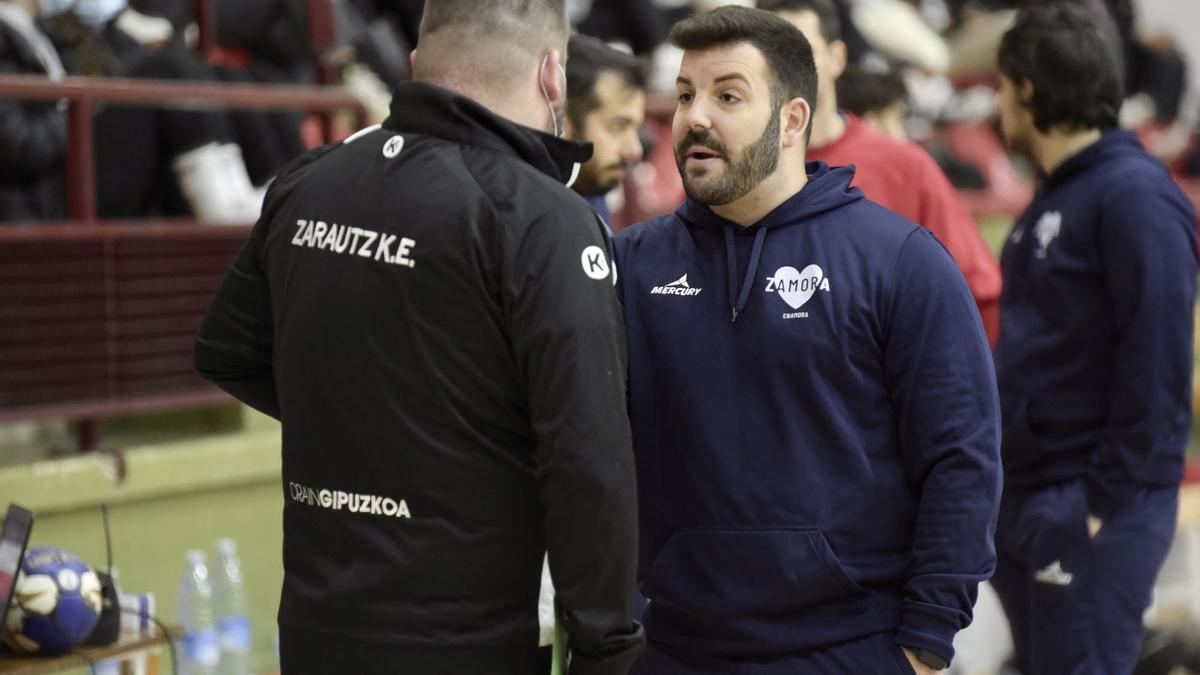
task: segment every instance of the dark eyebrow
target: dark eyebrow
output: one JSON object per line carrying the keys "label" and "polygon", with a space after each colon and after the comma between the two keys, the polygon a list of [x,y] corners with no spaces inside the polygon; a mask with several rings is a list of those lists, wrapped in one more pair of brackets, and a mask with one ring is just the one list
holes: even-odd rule
{"label": "dark eyebrow", "polygon": [[714,84],[718,84],[730,80],[740,80],[748,86],[750,86],[750,83],[747,78],[739,73],[731,73],[718,77],[714,79]]}
{"label": "dark eyebrow", "polygon": [[[748,79],[740,73],[731,73],[717,77],[713,80],[713,84],[719,84],[731,80],[739,80],[749,86],[751,85]],[[688,86],[695,86],[687,77],[679,76],[676,81],[677,84],[682,84]]]}

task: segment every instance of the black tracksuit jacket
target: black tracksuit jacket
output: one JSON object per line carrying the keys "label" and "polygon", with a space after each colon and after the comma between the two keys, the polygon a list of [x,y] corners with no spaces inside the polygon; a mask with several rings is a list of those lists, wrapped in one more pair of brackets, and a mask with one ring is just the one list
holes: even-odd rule
{"label": "black tracksuit jacket", "polygon": [[644,640],[634,616],[636,497],[625,393],[626,353],[605,229],[585,202],[562,184],[590,149],[504,120],[471,100],[431,85],[413,82],[399,85],[386,123],[301,157],[274,181],[254,231],[223,282],[196,337],[195,360],[200,373],[246,403],[283,421],[284,575],[279,619],[284,672],[490,673],[535,673],[538,656],[536,606],[543,553],[547,550],[573,652],[571,673],[625,673]]}

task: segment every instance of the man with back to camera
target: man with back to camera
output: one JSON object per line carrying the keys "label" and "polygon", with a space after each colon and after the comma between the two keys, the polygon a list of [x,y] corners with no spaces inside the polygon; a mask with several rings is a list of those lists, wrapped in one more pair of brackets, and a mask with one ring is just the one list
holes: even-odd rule
{"label": "man with back to camera", "polygon": [[807,155],[810,161],[821,161],[833,166],[854,164],[855,184],[868,198],[931,230],[950,252],[960,268],[971,290],[991,342],[995,341],[999,331],[998,301],[1001,291],[1001,277],[997,260],[983,239],[976,224],[942,170],[924,149],[912,142],[892,138],[871,128],[855,115],[839,110],[835,83],[847,66],[847,49],[841,38],[841,23],[833,0],[758,0],[757,6],[776,13],[803,31],[812,48],[818,76],[818,97],[813,111],[812,136]]}
{"label": "man with back to camera", "polygon": [[1024,675],[1126,675],[1134,669],[1142,643],[1142,617],[1174,533],[1179,484],[1191,421],[1192,323],[1197,268],[1195,214],[1162,165],[1143,150],[1133,134],[1116,128],[1122,97],[1121,74],[1109,42],[1089,10],[1063,2],[1022,12],[998,51],[1001,80],[999,103],[1003,133],[1014,148],[1028,153],[1045,176],[1037,196],[1015,225],[1002,254],[1005,289],[1001,301],[1002,332],[995,354],[1004,424],[1002,447],[1006,483],[997,529],[998,565],[993,583],[1010,620],[1018,663]]}
{"label": "man with back to camera", "polygon": [[994,560],[992,529],[999,495],[999,414],[988,344],[973,299],[951,257],[928,231],[866,199],[851,183],[854,170],[805,162],[805,143],[817,84],[811,51],[801,31],[771,12],[726,6],[676,24],[671,41],[684,50],[673,129],[676,156],[688,198],[674,214],[628,228],[614,239],[629,344],[630,410],[638,472],[640,528],[639,584],[651,603],[643,616],[650,643],[634,672],[649,675],[733,672],[750,675],[934,672],[949,664],[954,634],[969,623],[978,583],[991,576]]}
{"label": "man with back to camera", "polygon": [[640,62],[635,57],[608,46],[598,39],[574,33],[569,42],[569,57],[566,69],[568,94],[566,121],[566,137],[591,143],[593,148],[592,158],[583,164],[572,188],[588,201],[607,224],[611,226],[611,216],[605,200],[606,195],[620,185],[629,166],[642,158],[643,148],[638,132],[645,116],[646,94],[645,74]]}
{"label": "man with back to camera", "polygon": [[636,500],[625,396],[625,344],[604,228],[590,208],[563,184],[588,156],[588,147],[539,131],[559,128],[566,86],[561,64],[569,35],[562,0],[440,0],[426,5],[412,81],[396,87],[391,115],[381,126],[304,155],[274,181],[261,218],[221,286],[196,339],[197,369],[244,402],[283,421],[284,577],[279,616],[283,673],[386,673],[526,675],[544,670],[536,608],[543,555],[547,550],[572,654],[570,673],[625,674],[644,640],[635,618]]}

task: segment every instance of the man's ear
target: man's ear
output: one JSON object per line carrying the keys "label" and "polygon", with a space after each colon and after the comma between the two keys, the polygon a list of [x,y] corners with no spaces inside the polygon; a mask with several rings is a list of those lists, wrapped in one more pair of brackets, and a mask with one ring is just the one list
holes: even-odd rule
{"label": "man's ear", "polygon": [[828,48],[830,75],[835,81],[841,77],[847,66],[848,62],[848,50],[845,42],[841,40],[835,40],[829,43]]}
{"label": "man's ear", "polygon": [[1024,107],[1028,107],[1032,106],[1035,92],[1033,82],[1025,78],[1020,85],[1020,102]]}
{"label": "man's ear", "polygon": [[785,104],[780,112],[782,116],[781,133],[781,141],[784,148],[804,147],[807,139],[807,132],[812,116],[812,111],[808,101],[798,96]]}
{"label": "man's ear", "polygon": [[566,97],[566,81],[561,52],[557,49],[551,49],[542,59],[539,75],[540,83],[549,102],[553,105],[558,105],[564,102]]}

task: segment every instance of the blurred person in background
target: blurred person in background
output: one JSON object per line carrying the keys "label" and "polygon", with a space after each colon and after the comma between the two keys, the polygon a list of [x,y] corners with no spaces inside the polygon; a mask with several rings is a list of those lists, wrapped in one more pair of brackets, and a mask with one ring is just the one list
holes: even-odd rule
{"label": "blurred person in background", "polygon": [[1062,2],[1025,10],[1000,44],[1000,108],[1003,134],[1013,148],[1030,155],[1044,177],[1038,194],[1016,223],[1002,253],[1001,335],[995,354],[1004,424],[1002,447],[1006,484],[997,529],[998,568],[992,581],[1010,621],[1018,665],[1023,675],[1128,675],[1142,650],[1143,618],[1155,579],[1173,538],[1184,455],[1190,434],[1193,320],[1197,266],[1195,213],[1160,162],[1149,156],[1130,132],[1116,129],[1122,98],[1122,68],[1110,36],[1090,10]]}
{"label": "blurred person in background", "polygon": [[[60,219],[65,216],[65,161],[67,144],[65,107],[58,102],[3,99],[0,103],[0,221],[31,221]],[[39,23],[44,13],[54,13],[60,10],[52,2],[35,0],[0,0],[0,72],[7,74],[41,75],[53,80],[60,80],[67,74],[58,53]]]}
{"label": "blurred person in background", "polygon": [[836,82],[836,99],[842,111],[856,116],[874,130],[898,141],[908,140],[903,123],[908,113],[906,100],[907,92],[903,79],[894,71],[880,72],[870,71],[860,66],[848,65]]}
{"label": "blurred person in background", "polygon": [[813,112],[812,131],[807,158],[825,162],[832,166],[855,165],[854,183],[866,196],[930,230],[950,252],[966,279],[986,328],[990,342],[994,344],[999,331],[998,303],[1001,281],[998,263],[983,239],[976,224],[940,167],[923,149],[913,143],[888,137],[865,124],[857,117],[839,109],[835,82],[847,66],[845,45],[840,41],[840,26],[833,0],[759,0],[758,7],[776,13],[800,29],[811,43],[819,80],[819,92]]}
{"label": "blurred person in background", "polygon": [[[133,51],[132,58],[141,58],[144,53],[157,51],[174,52],[173,59],[190,61],[167,78],[194,81],[219,81],[240,84],[315,84],[318,56],[312,46],[304,3],[291,0],[209,0],[207,7],[212,22],[209,37],[214,46],[203,54],[196,49],[199,30],[195,20],[195,3],[191,0],[129,0],[129,7],[119,12],[113,20],[98,30],[114,50],[123,42],[112,26],[137,37],[138,30],[130,16],[148,16],[136,22],[137,27],[152,20],[169,26],[167,37],[154,40],[138,39],[143,49]],[[307,149],[300,132],[304,114],[288,110],[270,110],[230,109],[222,112],[228,123],[232,142],[239,150],[251,182],[256,186],[263,186],[288,163]],[[126,0],[99,0],[109,4],[124,4]],[[348,5],[334,3],[335,12]],[[129,76],[146,77],[136,72],[129,72]]]}
{"label": "blurred person in background", "polygon": [[992,527],[999,496],[998,407],[987,340],[972,296],[952,258],[929,231],[866,199],[852,184],[854,169],[806,161],[805,151],[818,78],[808,42],[798,28],[768,11],[727,6],[676,24],[671,40],[683,50],[673,128],[677,163],[688,197],[675,213],[624,229],[613,239],[629,344],[629,405],[638,473],[641,534],[640,583],[650,603],[644,614],[649,646],[634,672],[648,675],[938,672],[951,662],[953,636],[969,623],[978,586],[994,566]]}
{"label": "blurred person in background", "polygon": [[[1148,122],[1170,123],[1179,114],[1187,84],[1187,65],[1180,50],[1170,35],[1162,32],[1144,32],[1139,25],[1136,3],[1132,0],[1053,0],[1076,4],[1092,12],[1110,44],[1116,48],[1124,83],[1124,95],[1129,98],[1128,109],[1121,112],[1124,126],[1139,126]],[[967,75],[995,71],[997,49],[1000,38],[1012,24],[1015,9],[1040,4],[1031,0],[948,0],[949,9],[958,24],[950,39],[952,47],[951,71]]]}
{"label": "blurred person in background", "polygon": [[[249,174],[236,131],[234,116],[227,110],[190,110],[159,107],[98,104],[94,120],[97,213],[104,218],[193,215],[204,221],[237,224],[251,224],[259,214],[264,191],[256,187]],[[214,80],[213,68],[169,32],[161,42],[141,43],[142,35],[126,31],[129,22],[122,19],[128,11],[126,0],[74,0],[69,10],[50,19],[47,25],[70,74],[92,77],[122,77],[180,82]]]}
{"label": "blurred person in background", "polygon": [[[852,24],[872,51],[891,62],[908,64],[931,74],[945,74],[950,66],[950,51],[944,39],[934,27],[929,24],[918,8],[919,3],[908,0],[830,0],[830,4],[848,5]],[[843,31],[848,27],[842,26]]]}
{"label": "blurred person in background", "polygon": [[592,37],[576,34],[570,38],[568,59],[566,69],[568,93],[566,116],[566,137],[593,144],[592,158],[583,164],[572,188],[589,202],[611,229],[612,219],[604,197],[620,185],[630,167],[642,158],[644,149],[638,132],[645,117],[646,95],[646,82],[642,64],[633,56],[611,47]]}
{"label": "blurred person in background", "polygon": [[[97,213],[102,217],[196,214],[200,219],[218,222],[249,223],[256,219],[263,194],[251,184],[227,118],[220,111],[192,111],[97,104],[93,119],[95,152]],[[41,3],[7,0],[0,4],[0,28],[7,28],[0,55],[12,72],[43,74],[54,80],[69,74],[101,77],[127,75],[162,79],[184,79],[204,66],[192,55],[172,48],[145,49],[126,33],[115,17],[124,9],[124,0],[69,0]],[[0,152],[7,154],[12,174],[5,180],[0,217],[6,220],[51,220],[65,217],[65,168],[67,143],[64,114],[59,104],[0,101]],[[40,6],[39,21],[32,21]]]}
{"label": "blurred person in background", "polygon": [[[173,16],[168,2],[147,6],[147,11],[163,13],[137,22],[157,21],[172,26],[166,38],[152,41],[139,37],[130,16],[143,16],[132,6],[124,8],[125,0],[98,0],[109,6],[122,7],[115,18],[105,23],[90,22],[115,52],[122,54],[126,72],[132,77],[148,77],[134,69],[134,62],[156,52],[164,52],[179,63],[166,78],[194,81],[219,81],[241,84],[291,84],[314,83],[317,57],[311,45],[304,8],[286,0],[211,0],[208,10],[213,19],[211,39],[215,41],[214,48],[203,54],[196,50],[194,42],[197,32],[193,19],[194,3],[188,0],[178,29],[167,17]],[[239,149],[251,182],[257,186],[265,185],[284,166],[307,149],[300,136],[300,128],[304,115],[293,111],[229,109],[221,112],[228,122],[233,143]],[[132,47],[122,33],[138,38]],[[80,4],[97,0],[78,0]]]}
{"label": "blurred person in background", "polygon": [[564,184],[590,155],[587,145],[561,138],[568,83],[563,68],[570,35],[562,0],[437,0],[426,5],[411,81],[397,86],[387,121],[302,156],[272,183],[262,216],[208,309],[194,344],[197,370],[234,396],[283,422],[284,574],[279,613],[281,665],[284,673],[478,673],[516,675],[544,672],[537,607],[543,559],[547,553],[570,647],[572,675],[624,675],[645,641],[635,617],[636,501],[625,383],[627,363],[608,235],[595,213]]}
{"label": "blurred person in background", "polygon": [[637,56],[647,56],[663,43],[670,25],[668,17],[673,13],[686,12],[686,8],[674,12],[660,6],[653,0],[592,0],[575,10],[582,14],[576,29],[581,33],[607,41],[625,43]]}

